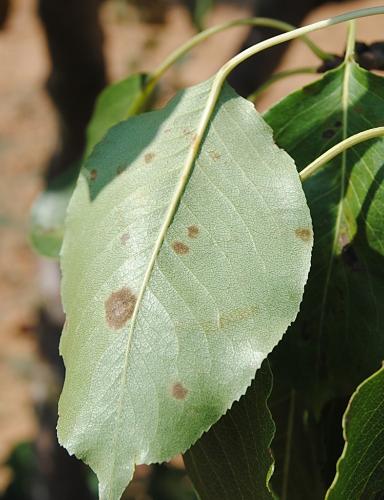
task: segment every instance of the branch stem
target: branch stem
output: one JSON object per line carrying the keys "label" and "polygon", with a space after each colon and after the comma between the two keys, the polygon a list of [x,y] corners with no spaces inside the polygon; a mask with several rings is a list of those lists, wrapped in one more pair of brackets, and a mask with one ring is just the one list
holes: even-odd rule
{"label": "branch stem", "polygon": [[[254,26],[272,28],[284,32],[294,31],[296,27],[288,23],[270,18],[255,17],[251,18],[239,19],[227,22],[207,29],[199,33],[190,39],[169,55],[148,77],[141,95],[136,101],[133,106],[134,114],[138,113],[143,109],[145,104],[153,92],[156,85],[162,76],[167,72],[169,68],[185,55],[192,49],[212,36],[231,28],[242,26]],[[303,41],[316,56],[323,61],[329,60],[333,56],[324,51],[305,35],[301,37]]]}
{"label": "branch stem", "polygon": [[254,103],[256,102],[260,95],[274,83],[281,80],[291,76],[303,74],[317,74],[317,67],[301,67],[282,71],[274,74],[254,91],[254,92],[247,97],[247,99]]}
{"label": "branch stem", "polygon": [[332,147],[302,170],[299,175],[302,182],[304,182],[331,160],[348,149],[361,143],[379,137],[384,136],[384,127],[379,127],[375,128],[369,129],[351,136]]}

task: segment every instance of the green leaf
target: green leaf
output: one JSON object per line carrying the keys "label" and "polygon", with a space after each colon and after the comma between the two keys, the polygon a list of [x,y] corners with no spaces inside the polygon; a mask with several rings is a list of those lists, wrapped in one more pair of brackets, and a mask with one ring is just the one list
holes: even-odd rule
{"label": "green leaf", "polygon": [[341,500],[345,499],[352,500],[358,499],[371,500],[383,498],[384,490],[384,368],[381,369],[362,383],[353,395],[343,419],[345,445],[343,453],[337,465],[337,474],[326,496],[327,500]]}
{"label": "green leaf", "polygon": [[275,428],[267,404],[272,387],[272,375],[268,362],[264,361],[260,369],[256,372],[256,376],[246,393],[239,401],[234,403],[230,410],[184,454],[184,461],[189,475],[192,480],[201,500],[241,499],[253,500],[272,499],[268,486],[269,478],[273,471],[273,460],[270,450],[270,446]]}
{"label": "green leaf", "polygon": [[212,8],[214,4],[214,0],[195,0],[195,5],[193,19],[194,17],[194,22],[196,26],[200,31],[204,29],[205,19],[205,18],[208,13]]}
{"label": "green leaf", "polygon": [[[70,168],[68,173],[60,176],[42,192],[35,202],[31,211],[30,238],[33,248],[41,255],[52,258],[58,258],[62,243],[64,232],[64,223],[68,204],[73,192],[79,168],[77,164],[75,168]],[[97,99],[95,109],[87,129],[87,142],[85,154],[85,159],[89,156],[95,146],[112,126],[138,112],[137,103],[143,96],[142,92],[145,79],[145,75],[133,75],[128,78],[106,87]],[[76,175],[72,175],[75,169]]]}
{"label": "green leaf", "polygon": [[64,223],[67,207],[74,188],[80,165],[76,164],[63,174],[58,177],[48,185],[47,189],[40,194],[32,206],[30,221],[29,237],[33,248],[41,255],[45,257],[58,259],[64,234]]}
{"label": "green leaf", "polygon": [[[315,242],[311,270],[302,306],[297,320],[276,350],[272,359],[274,376],[279,380],[290,380],[294,388],[304,394],[318,414],[326,402],[335,397],[349,397],[357,385],[378,367],[384,356],[384,338],[382,334],[384,321],[384,264],[384,228],[382,214],[384,206],[384,139],[376,139],[352,148],[332,161],[305,182],[304,188],[314,223]],[[327,74],[319,81],[287,97],[268,112],[264,117],[274,130],[274,139],[294,157],[300,170],[326,150],[346,137],[369,128],[383,125],[384,107],[384,79],[364,70],[350,59],[345,64]]]}
{"label": "green leaf", "polygon": [[[326,489],[324,475],[327,456],[330,443],[328,438],[329,434],[322,424],[323,417],[316,420],[306,407],[305,402],[299,393],[286,386],[280,379],[274,386],[268,403],[276,429],[272,444],[272,451],[275,462],[274,472],[271,481],[272,488],[277,497],[283,499],[306,500],[323,500]],[[339,449],[335,461],[340,453]]]}
{"label": "green leaf", "polygon": [[99,96],[96,102],[95,109],[87,129],[87,142],[85,158],[89,156],[96,144],[104,137],[106,133],[112,126],[129,117],[137,114],[136,105],[139,99],[143,97],[143,92],[146,75],[140,74],[134,74],[123,80],[117,82],[106,87]]}
{"label": "green leaf", "polygon": [[[84,459],[99,475],[101,500],[117,500],[132,475],[135,464],[165,461],[177,453],[186,451],[245,392],[261,363],[281,338],[287,327],[296,317],[310,263],[312,232],[310,216],[296,168],[291,158],[274,144],[271,131],[251,104],[225,85],[205,133],[201,148],[196,151],[196,132],[207,107],[213,79],[178,94],[165,109],[131,118],[113,128],[95,149],[81,173],[69,209],[62,253],[62,295],[67,321],[60,345],[67,371],[59,408],[58,439],[69,451]],[[192,157],[193,169],[187,177],[186,170]]]}

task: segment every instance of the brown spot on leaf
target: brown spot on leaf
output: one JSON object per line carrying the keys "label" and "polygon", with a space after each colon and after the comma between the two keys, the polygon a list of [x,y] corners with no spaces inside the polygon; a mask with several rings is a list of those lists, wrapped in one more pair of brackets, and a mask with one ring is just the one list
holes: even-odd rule
{"label": "brown spot on leaf", "polygon": [[155,159],[155,154],[151,152],[146,154],[145,155],[144,159],[147,164],[153,161],[154,157]]}
{"label": "brown spot on leaf", "polygon": [[172,243],[172,247],[176,254],[184,255],[188,253],[189,251],[189,247],[185,244],[179,241],[176,241]]}
{"label": "brown spot on leaf", "polygon": [[328,139],[333,137],[335,134],[336,133],[335,130],[331,129],[327,129],[322,133],[322,137],[325,139]]}
{"label": "brown spot on leaf", "polygon": [[127,232],[123,234],[122,235],[120,239],[122,244],[124,245],[128,242],[129,238],[129,233]]}
{"label": "brown spot on leaf", "polygon": [[335,127],[340,128],[342,126],[342,122],[339,120],[335,122],[334,125]]}
{"label": "brown spot on leaf", "polygon": [[90,179],[91,181],[95,181],[97,177],[97,171],[96,169],[92,169],[90,172]]}
{"label": "brown spot on leaf", "polygon": [[184,128],[183,131],[183,135],[193,143],[196,139],[197,138],[197,134],[193,131],[187,128]]}
{"label": "brown spot on leaf", "polygon": [[188,237],[193,239],[197,237],[199,233],[199,229],[198,226],[194,225],[192,225],[188,227]]}
{"label": "brown spot on leaf", "polygon": [[217,161],[221,158],[221,154],[217,151],[213,150],[214,151],[210,151],[209,154],[210,156],[213,161]]}
{"label": "brown spot on leaf", "polygon": [[124,166],[119,166],[116,171],[116,175],[120,175],[124,170]]}
{"label": "brown spot on leaf", "polygon": [[123,288],[120,290],[112,293],[105,302],[105,313],[107,322],[110,327],[114,329],[119,329],[132,317],[137,299],[134,293],[128,288]]}
{"label": "brown spot on leaf", "polygon": [[223,329],[231,326],[231,325],[239,323],[256,315],[259,311],[259,307],[257,305],[253,305],[248,307],[242,308],[237,308],[232,310],[225,313],[220,314],[218,321],[218,325],[219,329]]}
{"label": "brown spot on leaf", "polygon": [[188,393],[188,390],[179,382],[177,383],[175,383],[172,388],[172,395],[175,399],[180,400],[184,400],[186,397]]}
{"label": "brown spot on leaf", "polygon": [[303,228],[299,228],[295,230],[295,235],[303,241],[308,242],[306,241],[311,241],[312,237],[312,231],[311,229]]}

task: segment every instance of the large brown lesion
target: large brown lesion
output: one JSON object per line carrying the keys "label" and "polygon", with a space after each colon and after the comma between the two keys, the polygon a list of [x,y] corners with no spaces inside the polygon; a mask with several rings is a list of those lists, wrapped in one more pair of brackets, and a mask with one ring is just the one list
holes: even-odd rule
{"label": "large brown lesion", "polygon": [[108,325],[115,330],[122,328],[127,321],[132,317],[135,307],[137,299],[136,295],[128,288],[123,288],[118,291],[113,292],[105,302],[105,314]]}
{"label": "large brown lesion", "polygon": [[145,163],[148,164],[152,162],[155,157],[155,153],[151,152],[147,153],[146,153],[144,157]]}

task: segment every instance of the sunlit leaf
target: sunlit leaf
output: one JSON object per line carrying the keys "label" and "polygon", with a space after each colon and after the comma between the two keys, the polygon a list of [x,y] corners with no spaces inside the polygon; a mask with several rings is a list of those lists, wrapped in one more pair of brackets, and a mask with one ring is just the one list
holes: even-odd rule
{"label": "sunlit leaf", "polygon": [[[352,148],[332,161],[303,184],[314,223],[315,244],[313,251],[312,267],[299,317],[275,352],[273,374],[291,382],[296,390],[303,391],[318,413],[324,404],[334,397],[349,397],[357,385],[379,367],[384,355],[383,327],[384,323],[384,227],[383,223],[384,195],[384,139],[376,139]],[[326,150],[344,138],[369,128],[384,124],[384,79],[360,68],[353,61],[349,61],[317,82],[287,97],[268,112],[265,117],[274,130],[275,141],[293,156],[300,170]]]}
{"label": "sunlit leaf", "polygon": [[[240,97],[226,84],[222,92],[199,151],[193,148],[196,130],[206,107],[212,84],[210,80],[178,94],[165,109],[129,119],[113,128],[95,149],[81,173],[69,209],[62,253],[62,294],[67,321],[60,345],[67,371],[59,408],[58,439],[69,451],[84,459],[99,475],[101,500],[117,500],[132,476],[134,464],[160,462],[190,447],[246,390],[263,360],[280,339],[297,314],[309,268],[312,243],[311,220],[296,168],[291,158],[274,144],[271,131],[249,102]],[[194,151],[192,175],[182,176],[190,151]]]}

